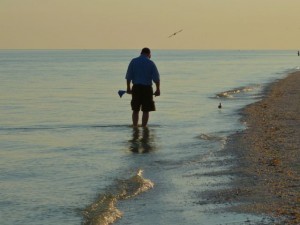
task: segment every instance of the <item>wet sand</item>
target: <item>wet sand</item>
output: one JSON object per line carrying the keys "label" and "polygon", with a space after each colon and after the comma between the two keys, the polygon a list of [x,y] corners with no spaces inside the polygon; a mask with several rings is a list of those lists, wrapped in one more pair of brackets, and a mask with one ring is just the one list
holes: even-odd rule
{"label": "wet sand", "polygon": [[209,201],[215,203],[222,203],[231,206],[226,208],[227,211],[255,214],[267,218],[271,218],[270,224],[300,224],[300,176],[299,176],[300,164],[300,72],[296,72],[291,74],[287,77],[272,84],[265,91],[265,97],[260,101],[250,105],[242,110],[242,122],[246,123],[247,129],[241,132],[238,132],[230,137],[225,149],[221,154],[226,156],[231,155],[233,160],[220,162],[223,164],[234,165],[230,170],[224,171],[222,175],[234,175],[235,178],[230,188],[214,192],[208,193]]}

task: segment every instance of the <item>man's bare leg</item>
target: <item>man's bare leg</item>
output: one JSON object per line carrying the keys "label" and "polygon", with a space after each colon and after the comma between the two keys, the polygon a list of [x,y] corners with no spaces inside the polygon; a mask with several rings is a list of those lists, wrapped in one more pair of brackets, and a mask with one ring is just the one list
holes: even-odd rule
{"label": "man's bare leg", "polygon": [[139,111],[133,111],[132,116],[132,118],[133,126],[136,127],[138,126],[139,115]]}
{"label": "man's bare leg", "polygon": [[146,127],[148,122],[149,116],[149,112],[148,111],[144,111],[142,117],[142,126],[145,127]]}

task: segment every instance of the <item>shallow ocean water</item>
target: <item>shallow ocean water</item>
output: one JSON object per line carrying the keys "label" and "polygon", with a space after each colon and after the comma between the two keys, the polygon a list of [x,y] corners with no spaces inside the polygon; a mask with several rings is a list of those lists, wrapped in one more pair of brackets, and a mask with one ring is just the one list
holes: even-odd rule
{"label": "shallow ocean water", "polygon": [[[265,85],[285,76],[290,72],[299,69],[299,59],[294,51],[202,51],[152,50],[152,60],[156,63],[161,75],[161,96],[155,99],[157,112],[151,112],[148,129],[132,129],[131,124],[130,95],[126,94],[120,99],[116,91],[125,88],[125,75],[128,63],[134,57],[138,56],[139,50],[0,50],[0,57],[0,220],[0,224],[104,224],[110,219],[117,224],[198,224],[214,225],[221,224],[266,224],[265,218],[252,215],[236,214],[223,212],[224,205],[208,204],[201,204],[201,191],[217,189],[230,186],[230,181],[234,178],[227,176],[205,176],[206,173],[225,170],[229,165],[215,162],[222,162],[217,153],[223,149],[228,135],[245,128],[239,120],[239,110],[244,106],[260,99]],[[216,108],[221,101],[222,109]],[[108,199],[104,205],[103,199]]]}

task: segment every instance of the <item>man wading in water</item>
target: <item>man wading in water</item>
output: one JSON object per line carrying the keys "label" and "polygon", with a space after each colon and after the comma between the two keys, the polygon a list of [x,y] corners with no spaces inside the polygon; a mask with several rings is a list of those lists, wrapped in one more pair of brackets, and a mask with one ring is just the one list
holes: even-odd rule
{"label": "man wading in water", "polygon": [[[153,100],[153,95],[152,80],[155,84],[156,90],[154,93],[155,96],[160,96],[160,76],[156,66],[154,62],[150,60],[151,56],[151,52],[149,48],[143,48],[139,57],[132,59],[130,63],[126,74],[127,86],[127,93],[132,94],[131,107],[133,111],[132,116],[132,121],[134,127],[138,126],[139,114],[140,109],[143,111],[142,120],[142,126],[146,127],[148,122],[149,116],[149,111],[155,111],[155,104]],[[131,83],[134,84],[131,89]]]}

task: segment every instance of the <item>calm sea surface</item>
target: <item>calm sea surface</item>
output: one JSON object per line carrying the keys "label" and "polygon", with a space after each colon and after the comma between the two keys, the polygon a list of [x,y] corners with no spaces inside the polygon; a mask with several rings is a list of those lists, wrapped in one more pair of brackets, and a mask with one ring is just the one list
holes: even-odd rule
{"label": "calm sea surface", "polygon": [[[223,150],[228,135],[245,128],[239,120],[238,110],[248,104],[260,100],[263,87],[270,82],[285,77],[288,73],[299,69],[300,59],[293,51],[187,51],[153,50],[152,57],[161,73],[161,96],[155,98],[157,111],[150,114],[149,127],[134,129],[131,126],[130,94],[119,98],[117,91],[126,88],[125,75],[129,61],[139,55],[139,50],[46,50],[32,51],[0,50],[0,225],[101,224],[134,224],[145,225],[160,224],[193,225],[254,224],[258,221],[262,224],[264,219],[251,215],[227,213],[221,210],[225,205],[202,204],[206,190],[219,189],[230,186],[231,176],[207,176],[211,172],[225,170],[229,165],[216,164],[216,153]],[[221,101],[222,109],[216,108]]]}

